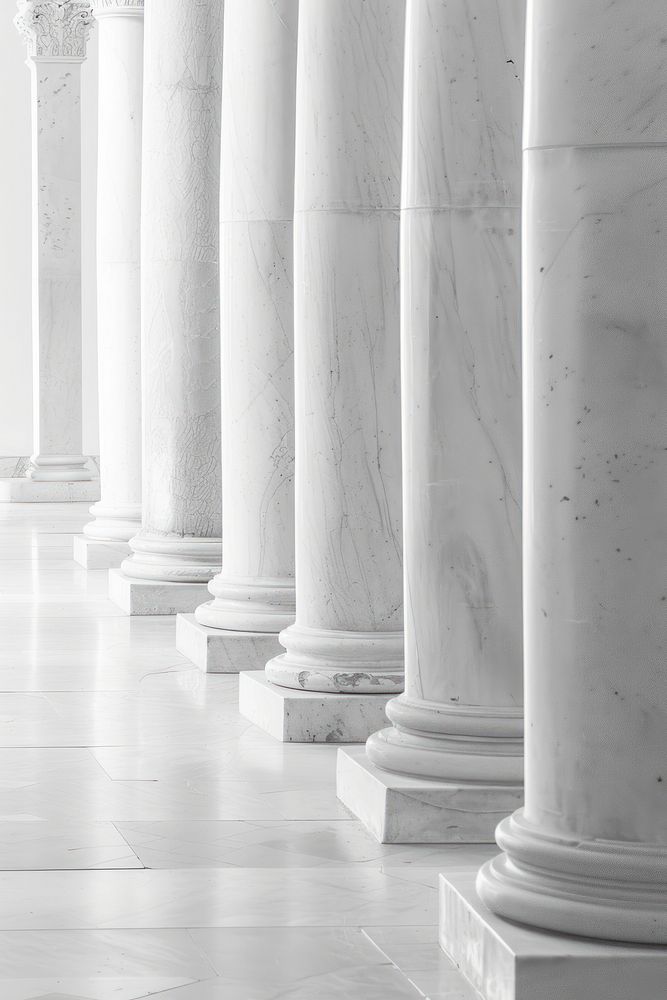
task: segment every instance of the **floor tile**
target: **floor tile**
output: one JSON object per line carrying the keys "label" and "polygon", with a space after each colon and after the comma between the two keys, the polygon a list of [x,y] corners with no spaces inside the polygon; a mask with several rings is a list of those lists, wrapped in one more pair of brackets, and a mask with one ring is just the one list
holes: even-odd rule
{"label": "floor tile", "polygon": [[379,845],[337,800],[335,790],[336,747],[280,744],[238,715],[238,677],[205,675],[175,650],[175,620],[168,616],[130,618],[107,600],[107,572],[85,570],[72,561],[72,538],[90,518],[88,504],[0,505],[0,1000],[133,1000],[150,995],[168,1000],[368,1000],[471,1000],[464,982],[439,951],[436,939],[438,871],[479,865],[488,848]]}
{"label": "floor tile", "polygon": [[6,821],[0,823],[0,870],[63,870],[140,868],[144,866],[113,823],[82,822],[77,824],[69,823]]}
{"label": "floor tile", "polygon": [[160,927],[351,926],[436,923],[437,915],[437,895],[430,886],[389,878],[376,869],[343,869],[339,868],[291,869],[288,879],[282,870],[221,868],[214,869],[86,871],[0,872],[0,929],[47,929]]}

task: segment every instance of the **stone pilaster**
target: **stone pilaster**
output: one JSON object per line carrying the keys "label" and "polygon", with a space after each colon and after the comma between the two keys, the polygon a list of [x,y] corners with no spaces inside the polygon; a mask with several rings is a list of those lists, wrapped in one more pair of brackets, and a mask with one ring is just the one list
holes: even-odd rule
{"label": "stone pilaster", "polygon": [[[82,453],[81,194],[81,65],[86,57],[86,47],[92,21],[91,6],[86,0],[20,0],[14,23],[27,46],[27,64],[31,72],[33,149],[32,154],[33,238],[33,421],[34,449],[27,475],[35,483],[35,500],[40,488],[38,482],[62,483],[63,499],[96,499],[98,486],[89,482],[91,475]],[[86,483],[72,490],[72,482]]]}

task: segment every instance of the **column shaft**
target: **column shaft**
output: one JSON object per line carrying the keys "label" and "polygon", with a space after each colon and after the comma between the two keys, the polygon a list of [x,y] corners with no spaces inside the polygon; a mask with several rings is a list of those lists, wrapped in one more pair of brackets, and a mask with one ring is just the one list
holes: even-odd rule
{"label": "column shaft", "polygon": [[98,384],[100,417],[100,454],[102,499],[90,510],[96,518],[83,529],[88,538],[105,541],[128,541],[140,529],[141,511],[140,233],[143,48],[143,0],[95,0],[94,10],[99,32],[98,198],[97,219]]}
{"label": "column shaft", "polygon": [[567,933],[623,941],[667,944],[667,675],[665,671],[667,424],[667,77],[663,52],[667,20],[661,0],[615,5],[599,0],[530,0],[524,174],[525,530],[524,534],[527,724],[525,808],[500,825],[497,842],[507,852],[482,870],[477,885],[483,900],[501,916]]}
{"label": "column shaft", "polygon": [[393,726],[370,737],[367,754],[375,764],[394,772],[450,781],[516,783],[522,778],[521,518],[520,511],[521,413],[519,294],[521,71],[524,24],[522,0],[496,6],[483,0],[408,0],[405,81],[401,257],[406,677],[406,693],[389,703],[387,713]]}
{"label": "column shaft", "polygon": [[222,571],[208,586],[215,599],[198,607],[196,617],[201,624],[226,629],[277,633],[295,620],[294,555],[293,248],[294,130],[298,0],[227,0],[225,7],[225,53],[223,75],[221,190],[222,496],[224,518]]}
{"label": "column shaft", "polygon": [[401,689],[403,659],[400,518],[400,431],[398,327],[398,260],[401,94],[404,0],[339,0],[300,0],[296,118],[295,227],[294,235],[296,471],[296,545],[297,619],[280,637],[286,653],[267,664],[267,677],[278,684],[307,690],[355,693],[379,693]]}
{"label": "column shaft", "polygon": [[81,226],[81,99],[80,73],[92,16],[88,0],[20,0],[16,23],[27,44],[32,86],[33,289],[33,419],[34,446],[28,476],[39,481],[78,481],[91,479],[82,454],[82,409]]}
{"label": "column shaft", "polygon": [[121,565],[129,578],[160,582],[205,583],[220,569],[221,533],[218,225],[222,44],[222,3],[218,0],[163,0],[146,8],[145,35],[141,247],[142,362],[144,443],[142,530],[129,542],[135,554]]}

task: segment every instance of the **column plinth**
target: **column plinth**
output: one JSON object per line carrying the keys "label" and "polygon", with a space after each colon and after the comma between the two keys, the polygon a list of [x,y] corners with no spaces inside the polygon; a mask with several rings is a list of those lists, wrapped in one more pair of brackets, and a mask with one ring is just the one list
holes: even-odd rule
{"label": "column plinth", "polygon": [[222,42],[222,5],[216,0],[166,0],[146,8],[145,25],[141,203],[141,297],[143,416],[142,528],[130,541],[132,555],[110,574],[110,596],[130,614],[191,613],[207,594],[206,584],[221,566],[219,314],[219,178]]}
{"label": "column plinth", "polygon": [[[304,0],[299,5],[295,178],[294,265],[296,466],[296,621],[279,636],[286,653],[269,662],[264,680],[257,680],[257,714],[249,691],[254,675],[245,675],[242,711],[262,725],[261,701],[266,692],[288,713],[293,692],[299,692],[299,710],[312,740],[346,739],[340,724],[343,697],[367,700],[366,723],[383,716],[370,706],[374,697],[382,710],[388,695],[402,688],[401,500],[398,317],[398,261],[401,93],[404,4],[401,0],[373,0],[360,6]],[[357,724],[353,739],[368,736]]]}
{"label": "column plinth", "polygon": [[[40,483],[82,484],[93,479],[82,452],[81,187],[81,65],[85,58],[92,17],[88,0],[19,0],[15,24],[28,47],[27,64],[31,73],[32,136],[33,270],[32,309],[33,343],[33,425],[34,451],[26,474],[38,492]],[[89,499],[90,486],[67,488],[73,499]]]}
{"label": "column plinth", "polygon": [[520,245],[520,136],[522,103],[523,1],[502,4],[407,0],[401,215],[401,320],[405,627],[405,692],[386,706],[391,726],[369,736],[366,759],[341,752],[339,795],[380,838],[432,839],[440,785],[440,840],[492,841],[499,814],[520,804],[523,769],[520,514],[521,417],[519,273]]}

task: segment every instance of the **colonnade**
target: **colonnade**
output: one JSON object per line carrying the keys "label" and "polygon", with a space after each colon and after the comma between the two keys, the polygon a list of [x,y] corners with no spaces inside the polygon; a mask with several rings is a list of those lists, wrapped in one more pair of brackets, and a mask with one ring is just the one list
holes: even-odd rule
{"label": "colonnade", "polygon": [[[177,614],[177,646],[206,671],[240,671],[240,711],[282,741],[364,743],[339,752],[338,794],[381,841],[492,843],[495,825],[502,854],[479,871],[442,877],[440,942],[486,998],[563,1000],[586,991],[610,1000],[651,1000],[667,973],[667,691],[665,667],[666,463],[667,66],[660,47],[667,25],[661,0],[641,0],[632,7],[595,0],[539,0],[483,0],[225,0],[185,1],[113,0],[95,0],[100,33],[100,203],[98,208],[102,497],[78,550],[110,564],[110,596],[130,614]],[[41,107],[41,59],[82,59],[91,10],[83,0],[20,0],[20,26],[30,43]],[[31,471],[81,468],[75,434],[37,452]],[[44,21],[61,26],[72,16],[81,42],[64,55],[45,44]],[[76,291],[76,238],[67,264]],[[76,349],[75,322],[62,349]],[[39,132],[36,163],[49,147]]]}

